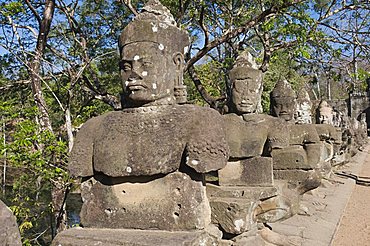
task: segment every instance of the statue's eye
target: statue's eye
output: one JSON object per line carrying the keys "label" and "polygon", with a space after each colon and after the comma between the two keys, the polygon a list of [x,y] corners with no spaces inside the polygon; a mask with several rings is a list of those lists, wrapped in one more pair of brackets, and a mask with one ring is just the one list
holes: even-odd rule
{"label": "statue's eye", "polygon": [[132,66],[130,62],[126,61],[120,61],[120,68],[125,71],[128,71],[132,69]]}
{"label": "statue's eye", "polygon": [[236,79],[234,83],[234,89],[238,91],[242,91],[246,85],[243,80]]}
{"label": "statue's eye", "polygon": [[142,63],[144,67],[150,67],[154,64],[152,62],[148,61],[143,61],[143,63]]}

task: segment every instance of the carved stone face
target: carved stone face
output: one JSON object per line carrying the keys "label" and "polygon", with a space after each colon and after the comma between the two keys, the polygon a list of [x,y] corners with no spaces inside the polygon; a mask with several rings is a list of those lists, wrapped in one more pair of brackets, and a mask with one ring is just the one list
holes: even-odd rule
{"label": "carved stone face", "polygon": [[331,124],[332,122],[331,118],[332,116],[333,115],[326,113],[328,112],[320,112],[319,120],[321,124]]}
{"label": "carved stone face", "polygon": [[176,66],[171,55],[168,55],[165,51],[166,47],[161,44],[150,42],[137,42],[131,44],[125,45],[122,50],[120,63],[121,77],[125,100],[127,100],[127,104],[131,106],[142,106],[164,104],[172,104],[174,100],[173,96],[174,84],[176,73]]}
{"label": "carved stone face", "polygon": [[235,67],[230,72],[230,78],[232,82],[233,87],[231,97],[233,106],[236,113],[251,113],[256,112],[261,99],[262,89],[262,76],[261,71],[245,67]]}
{"label": "carved stone face", "polygon": [[291,121],[293,118],[295,110],[295,98],[293,97],[274,97],[276,98],[272,98],[271,103],[272,104],[271,111],[272,115],[279,117],[285,120],[286,121]]}
{"label": "carved stone face", "polygon": [[312,122],[311,106],[308,102],[305,102],[297,104],[297,106],[295,114],[295,120],[296,124],[311,124]]}
{"label": "carved stone face", "polygon": [[333,110],[329,104],[327,102],[323,101],[322,101],[319,106],[319,123],[322,124],[328,124],[332,125],[333,123]]}

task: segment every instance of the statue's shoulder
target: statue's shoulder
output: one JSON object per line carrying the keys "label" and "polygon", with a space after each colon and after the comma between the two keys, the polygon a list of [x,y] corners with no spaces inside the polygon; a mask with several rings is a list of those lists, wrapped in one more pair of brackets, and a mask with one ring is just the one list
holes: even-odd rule
{"label": "statue's shoulder", "polygon": [[181,112],[181,113],[190,117],[194,120],[199,120],[208,122],[210,120],[222,120],[222,115],[216,110],[208,107],[204,107],[195,105],[186,104],[184,105],[178,105],[174,106],[174,108],[177,112]]}

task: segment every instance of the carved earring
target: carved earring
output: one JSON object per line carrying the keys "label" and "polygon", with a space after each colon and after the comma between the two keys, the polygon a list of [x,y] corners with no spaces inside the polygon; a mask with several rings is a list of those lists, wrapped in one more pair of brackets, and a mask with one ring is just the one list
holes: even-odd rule
{"label": "carved earring", "polygon": [[183,67],[183,54],[182,54],[179,52],[177,52],[174,56],[174,58],[173,59],[176,66],[176,77],[174,83],[174,94],[176,101],[176,103],[181,104],[185,104],[187,101],[187,92],[186,87],[183,83],[183,73],[182,75]]}

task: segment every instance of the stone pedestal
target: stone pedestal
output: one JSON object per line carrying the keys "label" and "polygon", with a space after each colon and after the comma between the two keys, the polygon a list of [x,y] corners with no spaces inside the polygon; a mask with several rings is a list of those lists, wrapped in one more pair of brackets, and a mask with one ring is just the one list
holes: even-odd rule
{"label": "stone pedestal", "polygon": [[204,231],[180,231],[176,232],[148,230],[113,229],[74,228],[73,228],[59,233],[53,241],[52,246],[87,246],[96,245],[107,246],[105,245],[114,246],[163,246],[161,245],[196,246],[203,245],[205,246],[218,245],[217,239],[210,235]]}
{"label": "stone pedestal", "polygon": [[273,186],[273,174],[272,158],[266,157],[254,157],[238,161],[232,162],[229,161],[225,168],[218,171],[219,180],[219,184],[223,186]]}
{"label": "stone pedestal", "polygon": [[254,212],[262,200],[268,199],[277,195],[277,191],[275,187],[258,187],[236,186],[229,186],[225,187],[212,185],[207,185],[207,194],[209,198],[212,212],[212,223],[217,224],[226,233],[237,235],[250,230],[256,223],[255,213]]}
{"label": "stone pedestal", "polygon": [[273,165],[274,169],[279,169],[277,170],[286,169],[312,169],[312,167],[308,164],[306,151],[304,150],[303,146],[292,146],[282,149],[273,149],[271,152],[272,157],[273,161]]}
{"label": "stone pedestal", "polygon": [[82,196],[84,203],[81,212],[81,221],[84,227],[103,228],[149,229],[156,229],[174,231],[203,229],[210,223],[210,209],[205,190],[205,188],[200,181],[194,181],[188,175],[178,172],[174,172],[160,179],[141,183],[139,179],[134,182],[127,182],[116,184],[104,184],[104,181],[98,181],[92,178],[82,184]]}

